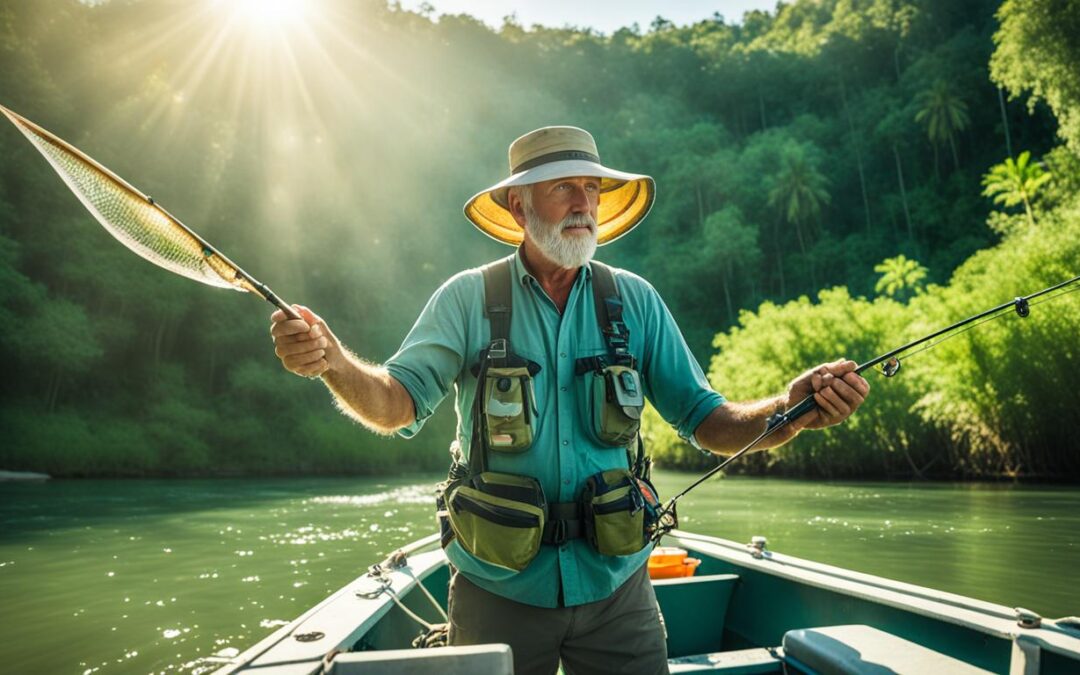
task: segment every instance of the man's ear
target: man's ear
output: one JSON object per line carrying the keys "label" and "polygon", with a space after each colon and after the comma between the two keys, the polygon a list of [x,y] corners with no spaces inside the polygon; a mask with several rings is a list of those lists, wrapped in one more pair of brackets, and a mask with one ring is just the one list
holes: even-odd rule
{"label": "man's ear", "polygon": [[508,194],[507,199],[510,213],[519,226],[524,230],[526,226],[526,220],[523,202],[516,191],[511,190]]}

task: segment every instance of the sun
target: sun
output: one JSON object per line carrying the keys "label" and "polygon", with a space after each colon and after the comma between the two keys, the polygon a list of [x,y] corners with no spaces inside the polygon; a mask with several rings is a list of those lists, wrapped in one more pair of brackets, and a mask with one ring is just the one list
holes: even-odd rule
{"label": "sun", "polygon": [[276,30],[302,23],[307,19],[310,7],[308,0],[225,0],[221,3],[232,12],[234,18],[254,30]]}

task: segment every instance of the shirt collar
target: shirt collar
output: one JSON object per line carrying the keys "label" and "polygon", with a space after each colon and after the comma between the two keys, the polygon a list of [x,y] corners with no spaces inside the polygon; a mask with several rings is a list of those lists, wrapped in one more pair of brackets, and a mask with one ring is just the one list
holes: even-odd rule
{"label": "shirt collar", "polygon": [[[534,276],[528,271],[522,258],[520,245],[515,251],[513,256],[514,274],[515,278],[524,286],[528,284],[528,279],[533,279],[534,282],[538,283]],[[587,280],[591,278],[591,266],[587,264],[583,266],[582,273],[575,282],[576,283],[581,279]]]}

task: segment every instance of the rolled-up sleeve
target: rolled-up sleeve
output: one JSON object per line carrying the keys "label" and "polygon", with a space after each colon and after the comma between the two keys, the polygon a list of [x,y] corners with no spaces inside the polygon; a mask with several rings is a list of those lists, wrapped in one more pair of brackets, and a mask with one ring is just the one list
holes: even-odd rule
{"label": "rolled-up sleeve", "polygon": [[459,276],[448,281],[434,293],[396,353],[384,364],[391,376],[401,383],[413,400],[416,416],[412,424],[397,431],[402,437],[411,438],[416,434],[446,396],[461,371],[466,349],[466,314],[461,300]]}
{"label": "rolled-up sleeve", "polygon": [[717,407],[727,400],[711,387],[702,369],[693,355],[671,313],[655,289],[639,277],[628,275],[631,285],[638,286],[643,335],[642,356],[642,377],[646,395],[662,417],[675,428],[680,437],[699,448],[693,434],[700,423]]}

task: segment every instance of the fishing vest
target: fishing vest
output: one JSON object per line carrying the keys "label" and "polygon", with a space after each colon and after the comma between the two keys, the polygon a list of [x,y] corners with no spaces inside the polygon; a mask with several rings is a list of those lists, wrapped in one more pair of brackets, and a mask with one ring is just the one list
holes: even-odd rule
{"label": "fishing vest", "polygon": [[516,571],[524,569],[543,545],[561,545],[570,540],[585,537],[601,555],[630,555],[647,546],[653,518],[660,508],[656,492],[649,481],[650,459],[646,458],[639,431],[645,396],[636,362],[629,349],[629,331],[623,320],[623,306],[611,268],[595,261],[590,263],[597,321],[607,347],[606,353],[576,360],[575,375],[589,378],[585,390],[589,432],[598,444],[626,448],[627,468],[601,472],[586,479],[579,498],[572,502],[547,502],[539,482],[531,476],[488,471],[488,454],[494,452],[518,453],[530,451],[537,409],[532,379],[542,367],[516,354],[510,340],[512,313],[512,258],[508,258],[482,267],[485,294],[484,307],[491,326],[491,340],[470,370],[478,380],[474,399],[470,452],[466,462],[452,445],[453,462],[447,479],[437,490],[437,507],[444,548],[456,537],[465,551],[485,562]]}

